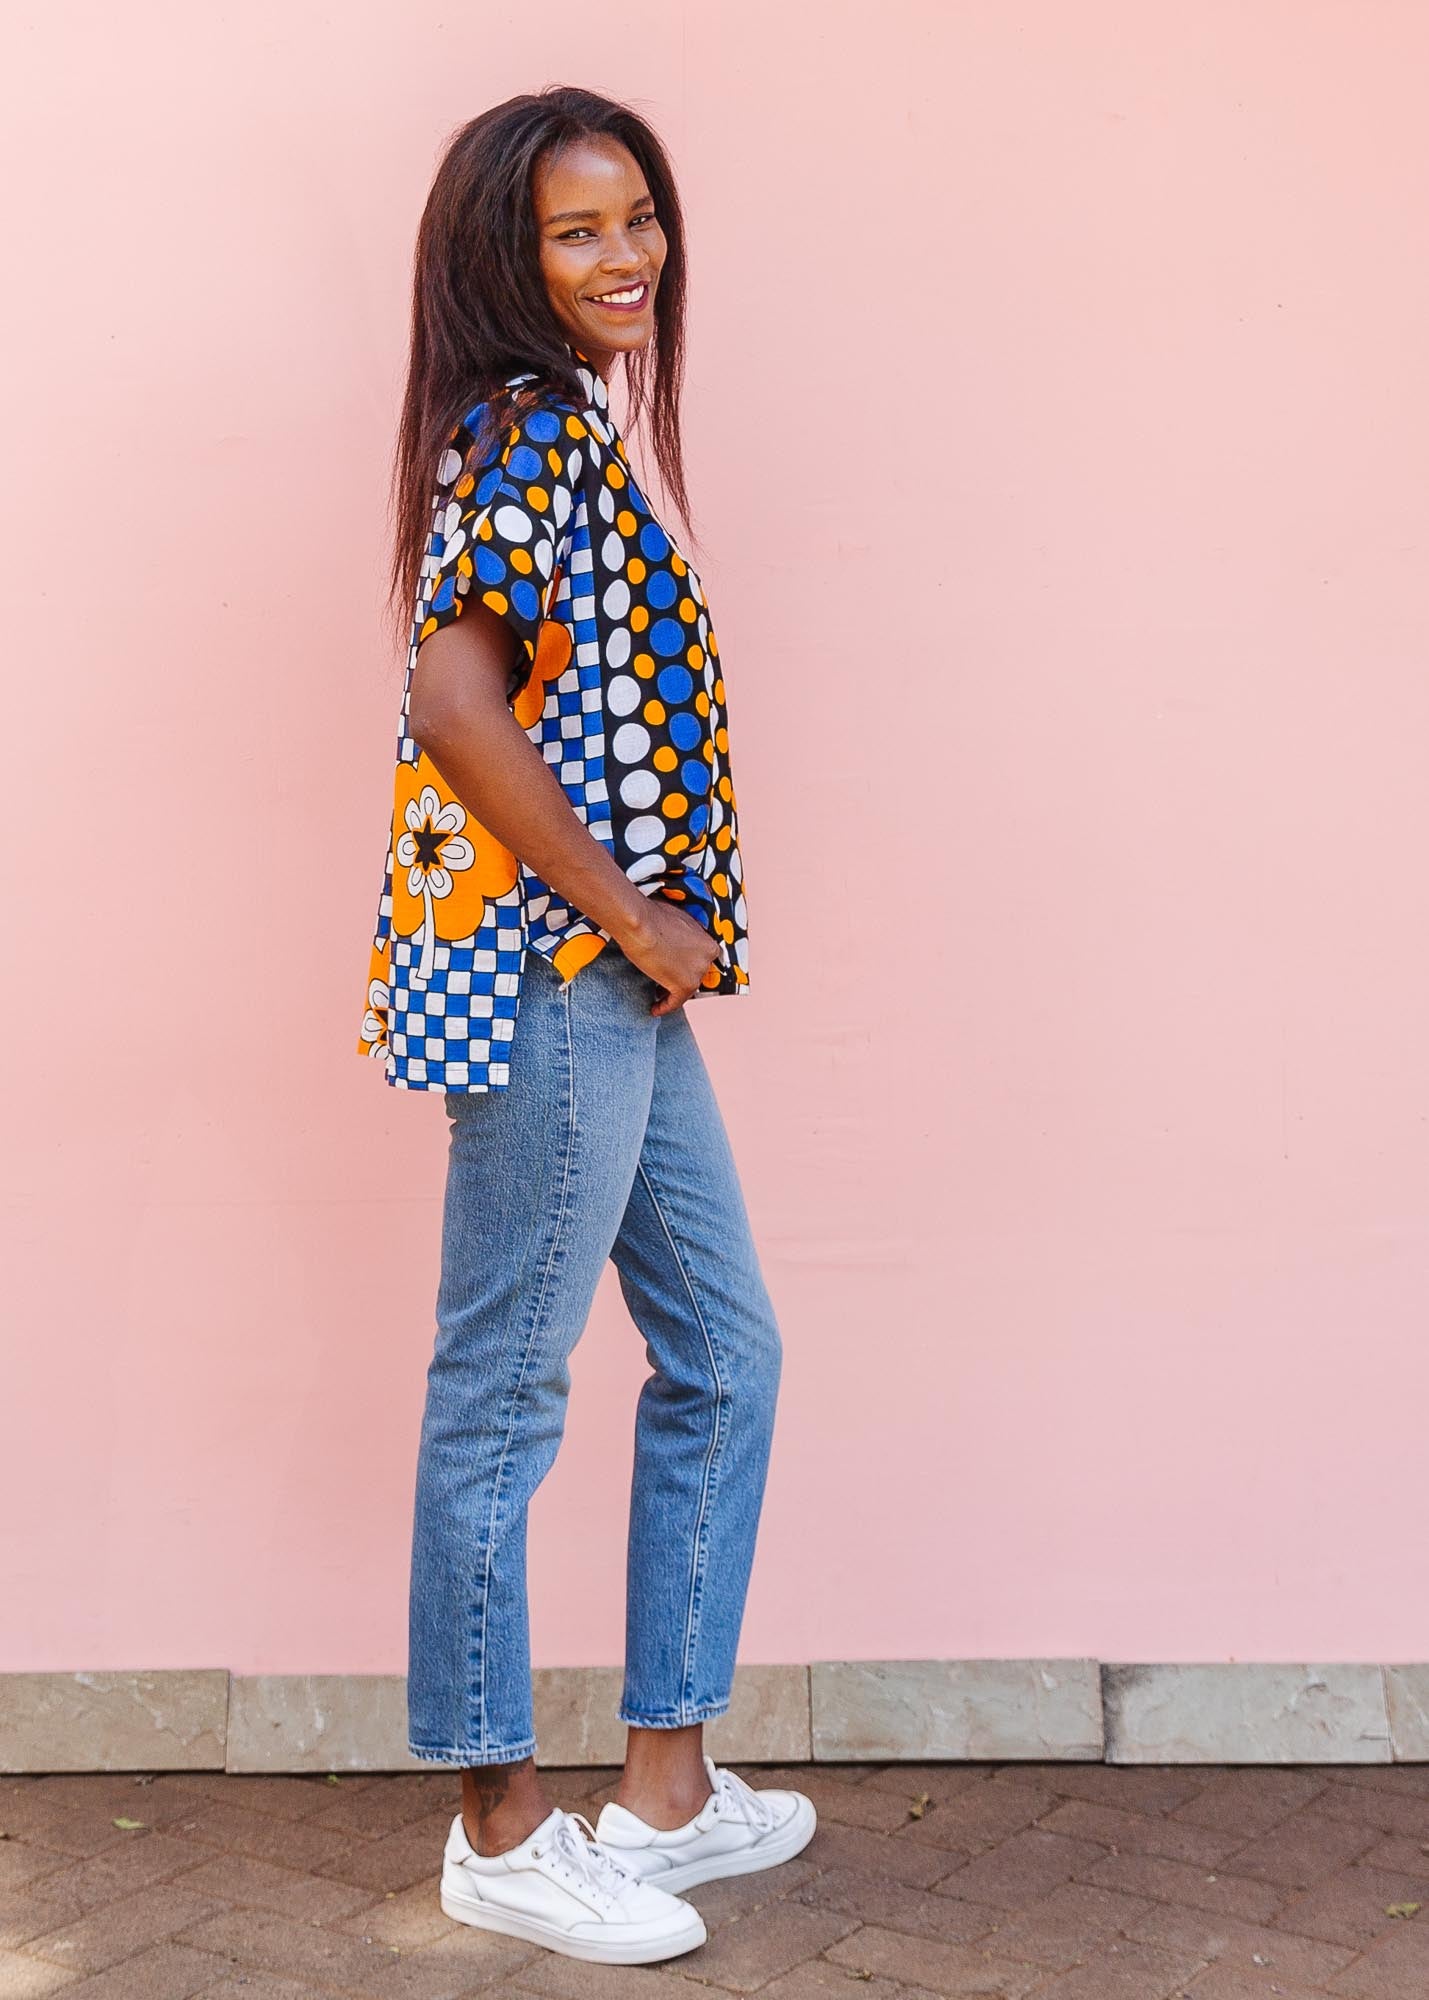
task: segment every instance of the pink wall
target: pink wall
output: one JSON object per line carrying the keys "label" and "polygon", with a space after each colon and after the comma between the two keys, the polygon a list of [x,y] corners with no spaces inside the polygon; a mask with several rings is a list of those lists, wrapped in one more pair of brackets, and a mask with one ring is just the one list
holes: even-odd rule
{"label": "pink wall", "polygon": [[[1404,5],[800,4],[400,7],[265,0],[236,12],[80,3],[27,16],[4,110],[21,345],[7,372],[11,858],[8,1424],[0,1514],[6,1669],[226,1665],[243,1672],[401,1669],[410,1491],[434,1293],[445,1126],[438,1098],[397,1096],[350,1051],[382,853],[399,666],[377,622],[386,468],[403,351],[409,242],[443,134],[487,102],[559,78],[631,96],[660,123],[684,176],[695,259],[688,445],[729,682],[753,924],[753,994],[693,1016],[721,1088],[786,1337],[785,1391],[743,1657],[1058,1655],[1148,1660],[1429,1658],[1429,1551],[1421,1529],[1429,1371],[1429,740],[1425,14]],[[580,1352],[566,1449],[536,1508],[534,1638],[543,1664],[619,1660],[630,1420],[643,1357],[609,1286]]]}

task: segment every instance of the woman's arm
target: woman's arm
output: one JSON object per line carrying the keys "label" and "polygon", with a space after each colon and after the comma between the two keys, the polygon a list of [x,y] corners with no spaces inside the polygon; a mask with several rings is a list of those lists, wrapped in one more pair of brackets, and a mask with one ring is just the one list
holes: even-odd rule
{"label": "woman's arm", "polygon": [[495,612],[473,598],[460,618],[422,641],[414,669],[408,717],[408,731],[473,817],[576,909],[601,927],[636,965],[664,989],[651,1013],[666,1014],[692,997],[720,948],[702,924],[661,896],[644,896],[575,812],[557,778],[513,714],[506,697],[513,653],[511,629]]}

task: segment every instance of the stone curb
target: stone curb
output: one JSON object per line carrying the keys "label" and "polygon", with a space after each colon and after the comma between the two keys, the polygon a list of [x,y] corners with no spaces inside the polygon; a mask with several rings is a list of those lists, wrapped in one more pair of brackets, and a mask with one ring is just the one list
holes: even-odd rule
{"label": "stone curb", "polygon": [[[1071,1760],[1129,1764],[1265,1764],[1429,1762],[1429,1665],[1233,1663],[1109,1664],[1086,1659],[825,1661],[801,1665],[741,1665],[729,1714],[707,1726],[706,1746],[720,1761],[736,1763]],[[222,1669],[0,1674],[0,1773],[219,1770],[237,1773],[431,1770],[406,1752],[405,1680],[399,1675],[237,1675]],[[615,1765],[622,1760],[625,1730],[615,1717],[621,1678],[618,1667],[542,1668],[534,1675],[539,1761],[552,1766]]]}

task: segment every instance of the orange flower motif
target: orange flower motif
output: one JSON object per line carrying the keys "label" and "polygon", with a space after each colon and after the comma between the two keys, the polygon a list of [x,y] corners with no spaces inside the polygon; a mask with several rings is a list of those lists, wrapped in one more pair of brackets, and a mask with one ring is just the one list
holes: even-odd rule
{"label": "orange flower motif", "polygon": [[433,975],[436,939],[451,941],[472,935],[483,923],[487,900],[510,892],[517,879],[516,857],[473,819],[448,788],[424,752],[415,764],[399,762],[396,778],[392,892],[392,926],[395,933],[410,938],[422,931],[422,950],[416,977],[425,981]]}
{"label": "orange flower motif", "polygon": [[379,978],[369,981],[368,1002],[361,1030],[361,1041],[374,1057],[385,1057],[387,1051],[390,995],[387,983]]}
{"label": "orange flower motif", "polygon": [[379,945],[374,942],[371,950],[366,1005],[358,1041],[358,1052],[385,1060],[389,1046],[390,989],[388,979],[387,945],[385,940]]}
{"label": "orange flower motif", "polygon": [[569,666],[573,649],[572,628],[561,620],[548,617],[540,627],[530,675],[512,703],[515,718],[523,728],[528,730],[538,722],[544,709],[547,684],[559,678]]}

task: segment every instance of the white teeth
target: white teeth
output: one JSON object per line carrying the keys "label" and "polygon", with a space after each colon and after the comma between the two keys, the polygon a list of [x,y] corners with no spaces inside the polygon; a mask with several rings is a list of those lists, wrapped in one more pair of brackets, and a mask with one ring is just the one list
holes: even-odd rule
{"label": "white teeth", "polygon": [[646,288],[643,284],[629,289],[596,296],[600,302],[622,303],[635,303],[643,296]]}

